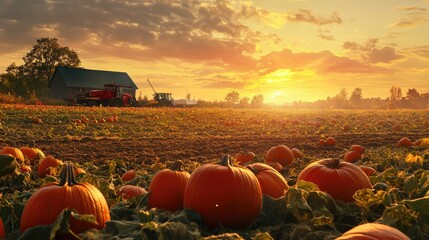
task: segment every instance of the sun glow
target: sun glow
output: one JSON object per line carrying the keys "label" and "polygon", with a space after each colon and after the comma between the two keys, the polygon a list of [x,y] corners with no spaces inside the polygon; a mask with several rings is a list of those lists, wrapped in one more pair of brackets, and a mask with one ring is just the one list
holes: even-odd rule
{"label": "sun glow", "polygon": [[279,70],[272,72],[266,75],[265,75],[264,79],[266,83],[281,83],[290,80],[293,75],[293,72],[289,69],[279,69]]}

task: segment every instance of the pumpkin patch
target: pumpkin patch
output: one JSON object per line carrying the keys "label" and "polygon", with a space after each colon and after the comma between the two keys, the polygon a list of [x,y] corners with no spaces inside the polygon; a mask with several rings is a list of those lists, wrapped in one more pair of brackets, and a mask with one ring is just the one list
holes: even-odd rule
{"label": "pumpkin patch", "polygon": [[[366,223],[383,224],[381,239],[390,237],[388,225],[412,239],[425,239],[429,237],[429,224],[427,211],[429,182],[429,134],[425,125],[426,111],[341,111],[337,110],[315,111],[289,111],[281,109],[139,108],[66,107],[41,105],[35,106],[0,104],[1,119],[0,132],[0,146],[13,146],[23,152],[24,162],[9,154],[0,154],[0,214],[7,239],[49,239],[51,231],[57,237],[70,238],[69,226],[75,235],[83,239],[202,239],[206,238],[283,239],[332,239],[351,236],[347,232],[356,227],[360,234],[371,234],[372,227],[359,227]],[[279,151],[272,156],[288,156],[273,159],[268,150],[279,145],[292,146],[293,161],[289,151]],[[182,197],[172,197],[175,190],[181,189],[178,175],[189,173]],[[68,171],[75,173],[71,180],[63,181],[63,171],[71,161],[76,162]],[[89,209],[75,204],[99,205],[105,201],[108,210]],[[411,145],[397,147],[398,140],[405,136],[414,141]],[[34,160],[25,148],[43,149],[44,156],[38,153]],[[361,156],[357,161],[347,162],[345,155],[349,151]],[[35,124],[28,120],[28,115],[43,119],[43,124]],[[42,220],[49,218],[49,223],[34,225],[39,215]],[[327,145],[328,136],[336,136],[335,145]],[[127,169],[135,172],[128,178],[122,178]],[[239,155],[244,148],[247,158],[241,160]],[[176,162],[181,162],[180,170],[173,170]],[[43,163],[44,158],[49,158],[52,165]],[[71,195],[62,196],[61,191],[69,191]],[[396,123],[401,123],[401,128],[393,130]],[[120,121],[116,121],[111,116],[119,116]],[[342,128],[347,125],[351,127],[346,131]],[[324,141],[323,145],[317,144],[320,139]],[[106,123],[97,123],[104,118]],[[39,178],[39,169],[44,175]]]}

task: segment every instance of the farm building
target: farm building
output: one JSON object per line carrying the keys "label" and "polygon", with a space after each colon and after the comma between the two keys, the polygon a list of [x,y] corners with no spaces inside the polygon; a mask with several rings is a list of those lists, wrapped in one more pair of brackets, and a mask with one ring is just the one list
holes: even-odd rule
{"label": "farm building", "polygon": [[124,92],[131,94],[131,96],[135,97],[137,86],[126,72],[121,72],[106,71],[98,70],[94,70],[79,68],[57,67],[49,83],[48,97],[56,99],[62,99],[64,100],[73,97],[82,91],[87,92],[91,90],[100,90],[104,89],[104,84],[116,84],[126,86],[131,86],[131,88],[124,88]]}

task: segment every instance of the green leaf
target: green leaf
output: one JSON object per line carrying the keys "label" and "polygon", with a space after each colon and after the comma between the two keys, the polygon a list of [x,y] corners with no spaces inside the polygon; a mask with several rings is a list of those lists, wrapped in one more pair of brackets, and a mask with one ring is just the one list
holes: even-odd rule
{"label": "green leaf", "polygon": [[304,190],[308,192],[311,192],[320,191],[320,190],[317,185],[312,182],[307,181],[303,180],[299,180],[296,185],[296,188]]}
{"label": "green leaf", "polygon": [[196,224],[200,224],[202,223],[202,219],[201,215],[197,212],[191,209],[183,209],[183,210],[179,212],[180,213],[173,216],[168,219],[169,222],[180,222],[186,224],[191,224],[191,222],[198,223]]}
{"label": "green leaf", "polygon": [[287,207],[287,201],[285,197],[284,196],[279,198],[275,199],[267,195],[263,195],[262,207],[257,222],[262,225],[274,225],[283,221],[286,217],[288,212]]}
{"label": "green leaf", "polygon": [[356,205],[367,210],[373,205],[379,204],[383,203],[383,200],[386,193],[384,191],[380,190],[374,193],[375,192],[371,189],[363,189],[356,191],[353,196]]}
{"label": "green leaf", "polygon": [[327,224],[329,225],[333,225],[334,219],[333,215],[329,207],[332,209],[335,209],[335,203],[333,199],[327,194],[323,192],[319,191],[315,192],[310,192],[308,197],[307,200],[308,205],[310,206],[313,211],[313,214],[315,218],[311,221],[317,226],[319,226]]}
{"label": "green leaf", "polygon": [[398,204],[396,205],[391,207],[387,207],[383,213],[383,214],[380,219],[376,221],[396,228],[404,232],[411,226],[417,223],[417,216],[409,211],[405,206],[404,204]]}
{"label": "green leaf", "polygon": [[421,216],[426,224],[428,224],[429,222],[429,196],[411,200],[404,200],[403,202],[410,208],[414,211],[421,215]]}
{"label": "green leaf", "polygon": [[307,192],[301,189],[293,188],[289,188],[289,189],[286,195],[287,195],[287,210],[300,222],[305,222],[310,221],[313,217],[313,212],[311,208],[308,204],[304,196]]}
{"label": "green leaf", "polygon": [[104,231],[108,233],[112,236],[118,236],[122,238],[129,237],[134,239],[138,239],[141,238],[141,230],[143,226],[143,225],[137,222],[129,221],[122,221],[112,220],[107,222],[106,221],[106,226],[104,230]]}
{"label": "green leaf", "polygon": [[15,159],[12,155],[6,154],[0,154],[0,177],[6,176],[6,175],[14,173],[17,168],[18,162],[17,164],[16,157]]}

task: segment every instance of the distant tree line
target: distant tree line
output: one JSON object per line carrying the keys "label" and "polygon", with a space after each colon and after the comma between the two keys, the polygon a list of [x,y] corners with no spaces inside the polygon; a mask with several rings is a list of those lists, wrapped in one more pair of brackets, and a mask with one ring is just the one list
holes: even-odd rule
{"label": "distant tree line", "polygon": [[[383,99],[379,97],[373,98],[364,98],[362,88],[356,88],[349,94],[345,88],[341,89],[335,96],[330,96],[323,100],[319,100],[311,102],[300,101],[296,101],[292,103],[288,103],[280,106],[286,108],[310,108],[333,109],[429,109],[429,93],[419,93],[417,89],[413,88],[408,90],[404,95],[401,88],[397,86],[392,86],[390,89],[390,97]],[[210,101],[198,100],[198,106],[205,107],[223,107],[246,108],[256,108],[272,106],[268,104],[264,103],[264,96],[261,94],[256,95],[251,99],[247,97],[240,98],[240,95],[237,91],[233,90],[226,95],[223,101]]]}
{"label": "distant tree line", "polygon": [[328,97],[324,100],[320,100],[312,102],[297,101],[288,106],[295,108],[318,108],[355,109],[429,109],[429,93],[419,93],[417,89],[413,88],[408,90],[404,96],[401,88],[397,86],[392,86],[390,89],[390,97],[383,99],[379,97],[375,98],[363,98],[362,88],[355,88],[349,97],[347,90],[345,88],[341,89],[339,93],[332,97]]}

